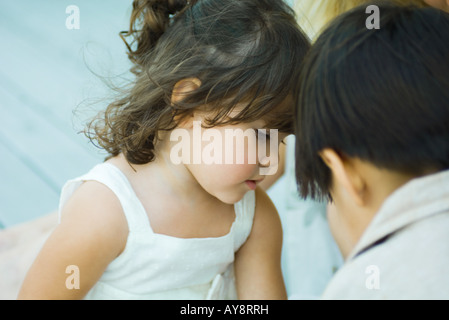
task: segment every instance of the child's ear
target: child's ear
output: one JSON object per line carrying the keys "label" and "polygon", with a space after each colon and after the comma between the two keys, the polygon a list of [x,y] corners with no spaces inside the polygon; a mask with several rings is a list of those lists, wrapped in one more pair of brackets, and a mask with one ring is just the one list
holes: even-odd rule
{"label": "child's ear", "polygon": [[201,81],[197,78],[187,78],[177,82],[174,87],[173,90],[171,98],[171,103],[174,104],[180,102],[186,98],[189,94],[198,89],[201,85]]}
{"label": "child's ear", "polygon": [[327,166],[329,167],[333,174],[334,184],[337,184],[346,189],[347,192],[358,206],[364,206],[366,203],[366,185],[363,176],[355,162],[352,159],[341,154],[332,149],[327,148],[320,151],[320,156]]}
{"label": "child's ear", "polygon": [[[182,101],[190,94],[201,86],[201,81],[197,78],[187,78],[177,82],[174,87],[172,92],[171,101],[172,105],[173,105]],[[195,115],[192,111],[191,117],[187,117],[182,120],[178,117],[175,117],[175,121],[178,121],[178,126],[183,128],[188,129],[193,127],[192,117]]]}

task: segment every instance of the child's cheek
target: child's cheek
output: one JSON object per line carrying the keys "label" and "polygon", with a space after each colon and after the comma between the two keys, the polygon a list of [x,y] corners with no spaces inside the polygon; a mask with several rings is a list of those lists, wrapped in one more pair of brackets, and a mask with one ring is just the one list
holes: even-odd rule
{"label": "child's cheek", "polygon": [[226,175],[235,183],[242,183],[250,179],[254,179],[254,177],[258,175],[257,168],[259,167],[255,164],[237,164],[233,165],[227,165]]}

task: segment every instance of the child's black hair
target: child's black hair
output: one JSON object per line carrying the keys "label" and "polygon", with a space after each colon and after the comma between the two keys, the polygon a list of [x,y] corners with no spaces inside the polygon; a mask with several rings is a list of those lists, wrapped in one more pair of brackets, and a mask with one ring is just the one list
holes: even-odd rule
{"label": "child's black hair", "polygon": [[295,114],[296,128],[296,175],[299,191],[302,196],[322,199],[330,196],[331,172],[319,156],[319,152],[325,148],[331,148],[344,156],[357,158],[371,163],[380,168],[411,174],[418,176],[429,170],[443,170],[449,168],[449,14],[433,8],[401,7],[379,1],[380,17],[380,29],[367,30],[366,21],[370,14],[366,14],[366,5],[356,8],[334,20],[316,41],[304,62],[298,106]]}

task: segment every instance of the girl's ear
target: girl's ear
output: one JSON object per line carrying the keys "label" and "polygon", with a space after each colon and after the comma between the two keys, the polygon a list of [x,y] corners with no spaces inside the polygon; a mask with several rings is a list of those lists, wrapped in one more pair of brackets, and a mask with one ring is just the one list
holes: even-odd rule
{"label": "girl's ear", "polygon": [[201,85],[201,81],[197,78],[188,78],[181,80],[176,83],[173,89],[171,100],[171,103],[174,104],[180,102],[186,98],[189,94],[198,89]]}
{"label": "girl's ear", "polygon": [[320,156],[327,166],[329,167],[333,174],[334,184],[338,184],[338,186],[343,187],[351,197],[354,202],[359,206],[364,206],[366,203],[366,185],[362,173],[351,158],[345,156],[338,153],[332,149],[327,148],[320,151]]}

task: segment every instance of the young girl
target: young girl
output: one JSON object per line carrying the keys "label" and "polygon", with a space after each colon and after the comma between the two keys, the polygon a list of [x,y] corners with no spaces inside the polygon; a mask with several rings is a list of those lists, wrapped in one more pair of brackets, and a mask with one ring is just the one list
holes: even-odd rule
{"label": "young girl", "polygon": [[[295,21],[293,13],[281,0],[206,0],[174,1],[134,0],[130,29],[125,35],[133,38],[128,47],[136,78],[125,96],[111,105],[90,124],[89,136],[110,153],[110,157],[83,176],[68,182],[62,190],[60,209],[60,223],[48,240],[29,271],[18,298],[45,299],[236,299],[282,299],[286,297],[280,266],[282,234],[280,222],[274,207],[264,192],[256,186],[264,179],[260,169],[269,165],[264,161],[250,162],[245,152],[243,164],[210,164],[186,161],[177,165],[173,159],[173,148],[180,143],[195,154],[195,124],[201,123],[203,131],[202,152],[207,148],[204,138],[209,130],[225,135],[228,130],[254,131],[265,128],[278,129],[280,140],[292,131],[292,112],[301,62],[309,45]],[[214,151],[232,152],[237,158],[240,154],[226,143],[221,151],[216,137],[212,142]],[[172,135],[174,129],[185,130],[189,139],[179,142]]]}

